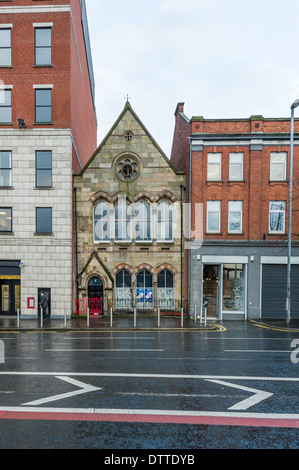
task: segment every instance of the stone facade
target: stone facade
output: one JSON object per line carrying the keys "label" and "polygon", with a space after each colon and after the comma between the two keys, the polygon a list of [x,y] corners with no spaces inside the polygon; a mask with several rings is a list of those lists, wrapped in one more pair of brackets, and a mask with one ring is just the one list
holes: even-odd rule
{"label": "stone facade", "polygon": [[[142,270],[149,274],[153,297],[149,306],[151,311],[157,307],[158,274],[164,271],[170,272],[173,278],[173,297],[177,302],[181,301],[181,214],[184,179],[184,173],[176,170],[143,125],[129,103],[127,103],[115,124],[80,174],[74,175],[76,220],[74,237],[77,241],[74,254],[75,266],[74,273],[78,275],[78,289],[74,296],[81,299],[88,298],[90,281],[97,278],[102,286],[104,299],[110,305],[117,307],[115,300],[117,287],[115,281],[118,273],[125,270],[130,280],[131,286],[129,307],[135,307],[138,294],[137,276]],[[161,238],[161,222],[158,229],[158,214],[161,201],[172,209],[172,231],[167,240]],[[121,200],[125,201],[126,213],[130,212],[130,219],[128,223],[129,231],[125,237],[120,236],[120,226],[116,222],[116,208]],[[149,210],[149,220],[138,223],[138,204],[142,201]],[[104,203],[106,210],[104,217],[106,225],[99,219],[99,226],[95,220],[98,203]],[[148,230],[146,237],[140,237],[139,231],[141,226]]]}
{"label": "stone facade", "polygon": [[[20,308],[22,316],[37,316],[38,288],[51,289],[51,314],[53,318],[63,315],[66,310],[70,316],[71,309],[72,287],[72,169],[71,165],[72,143],[70,131],[58,130],[8,130],[1,130],[0,149],[10,149],[12,157],[12,187],[0,189],[1,207],[12,209],[12,232],[0,233],[0,258],[4,270],[6,262],[17,261],[20,266],[19,275],[21,283],[21,299]],[[53,186],[47,189],[36,188],[35,151],[52,151],[52,174]],[[41,235],[36,233],[36,208],[52,208],[52,234]],[[33,298],[35,302],[35,309],[27,309],[27,298]],[[0,278],[10,279],[6,274],[0,272]]]}

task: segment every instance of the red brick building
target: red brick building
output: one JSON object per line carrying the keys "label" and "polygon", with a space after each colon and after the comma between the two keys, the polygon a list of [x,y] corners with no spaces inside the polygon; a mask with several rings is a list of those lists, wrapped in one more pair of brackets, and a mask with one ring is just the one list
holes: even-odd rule
{"label": "red brick building", "polygon": [[23,315],[37,316],[39,292],[45,288],[49,296],[49,308],[52,316],[60,316],[72,309],[72,237],[73,173],[81,170],[97,147],[97,124],[95,106],[95,90],[85,0],[15,0],[0,2],[0,210],[0,314],[15,315],[18,307]]}
{"label": "red brick building", "polygon": [[[189,267],[186,271],[188,289],[186,295],[191,309],[202,310],[201,297],[207,297],[209,301],[208,314],[219,319],[232,318],[284,318],[287,287],[286,277],[288,221],[290,142],[290,119],[268,118],[253,116],[247,119],[205,119],[199,116],[188,119],[184,113],[184,103],[179,103],[175,112],[176,120],[171,160],[177,168],[187,172],[187,197],[191,204],[192,219],[191,227],[194,232],[198,218],[195,214],[196,203],[202,208],[202,245],[186,251]],[[292,316],[299,316],[299,280],[298,257],[299,223],[298,219],[299,197],[299,120],[295,120],[293,217],[292,236],[293,243],[292,276]]]}

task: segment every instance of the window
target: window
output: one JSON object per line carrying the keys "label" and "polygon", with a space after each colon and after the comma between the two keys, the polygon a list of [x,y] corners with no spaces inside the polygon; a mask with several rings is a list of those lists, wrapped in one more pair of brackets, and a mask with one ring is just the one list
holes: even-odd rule
{"label": "window", "polygon": [[108,205],[104,200],[100,200],[94,208],[94,242],[106,242],[110,241],[110,209]]}
{"label": "window", "polygon": [[6,208],[0,207],[0,232],[4,233],[11,232],[12,232],[12,208]]}
{"label": "window", "polygon": [[122,242],[126,242],[131,241],[131,207],[127,203],[124,198],[120,198],[118,203],[115,207],[115,241]]}
{"label": "window", "polygon": [[207,175],[207,179],[211,181],[220,181],[221,179],[221,166],[222,154],[220,153],[214,154],[208,154],[208,162]]}
{"label": "window", "polygon": [[284,233],[285,231],[285,202],[283,201],[270,201],[269,222],[269,232],[272,233]]}
{"label": "window", "polygon": [[221,202],[219,201],[207,201],[207,232],[220,232],[220,216]]}
{"label": "window", "polygon": [[241,201],[229,201],[229,210],[228,227],[228,231],[231,232],[235,232],[239,233],[242,232],[242,214],[243,202]]}
{"label": "window", "polygon": [[173,207],[171,203],[167,199],[163,199],[158,206],[157,215],[157,240],[161,242],[173,242]]}
{"label": "window", "polygon": [[51,234],[52,232],[52,208],[36,208],[36,233],[41,234]]}
{"label": "window", "polygon": [[11,97],[11,89],[1,89],[0,87],[0,123],[11,123],[12,121],[12,116]]}
{"label": "window", "polygon": [[244,154],[242,153],[232,153],[230,154],[229,173],[229,180],[232,181],[242,181],[243,179],[243,174]]}
{"label": "window", "polygon": [[36,114],[35,119],[36,123],[51,123],[52,119],[52,90],[50,89],[36,89],[35,92]]}
{"label": "window", "polygon": [[141,241],[151,241],[151,207],[149,203],[143,198],[136,207],[135,212],[135,233],[136,241],[140,242]]}
{"label": "window", "polygon": [[286,153],[272,153],[270,157],[270,180],[273,181],[285,181],[286,179],[286,173],[287,157]]}
{"label": "window", "polygon": [[35,65],[51,65],[52,61],[52,33],[51,28],[35,28]]}
{"label": "window", "polygon": [[170,308],[170,309],[174,308],[174,276],[169,270],[164,270],[159,273],[157,277],[158,285],[157,296],[158,294],[158,307],[166,308]]}
{"label": "window", "polygon": [[240,312],[244,313],[245,307],[245,269],[244,265],[238,264],[223,264],[223,286],[222,307],[223,311]]}
{"label": "window", "polygon": [[36,187],[42,188],[43,187],[47,188],[52,187],[52,151],[36,151]]}
{"label": "window", "polygon": [[115,300],[116,308],[132,308],[132,281],[130,272],[126,270],[122,270],[117,273],[115,282],[116,288],[116,298]]}
{"label": "window", "polygon": [[0,29],[0,66],[11,66],[11,29]]}
{"label": "window", "polygon": [[9,151],[0,151],[0,187],[11,187],[12,185],[12,163],[11,152]]}
{"label": "window", "polygon": [[136,279],[137,284],[136,299],[137,304],[138,308],[146,308],[153,307],[153,283],[152,274],[146,270],[142,270],[137,274]]}

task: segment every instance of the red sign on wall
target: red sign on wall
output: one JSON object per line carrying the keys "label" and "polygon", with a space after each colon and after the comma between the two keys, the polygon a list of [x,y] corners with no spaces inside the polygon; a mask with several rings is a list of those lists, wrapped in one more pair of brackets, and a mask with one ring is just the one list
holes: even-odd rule
{"label": "red sign on wall", "polygon": [[35,307],[35,298],[27,298],[27,308],[32,309],[36,308]]}

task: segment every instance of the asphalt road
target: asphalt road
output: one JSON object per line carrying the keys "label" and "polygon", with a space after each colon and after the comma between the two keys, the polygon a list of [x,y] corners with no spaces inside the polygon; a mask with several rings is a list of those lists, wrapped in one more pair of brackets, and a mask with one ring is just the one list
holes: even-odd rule
{"label": "asphalt road", "polygon": [[225,331],[138,331],[134,330],[106,332],[93,331],[45,332],[0,332],[0,339],[5,355],[5,362],[0,365],[0,449],[104,449],[110,459],[114,450],[187,450],[190,455],[198,449],[299,449],[299,330],[270,329],[248,322],[224,322]]}

